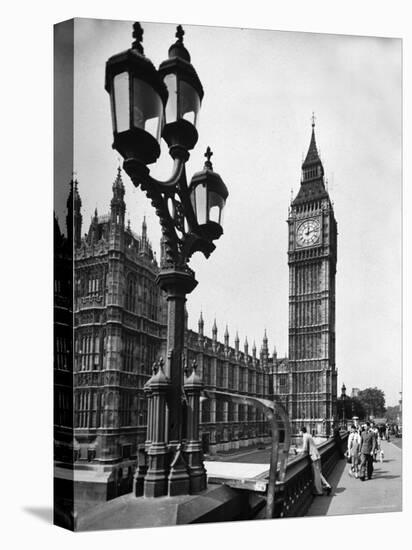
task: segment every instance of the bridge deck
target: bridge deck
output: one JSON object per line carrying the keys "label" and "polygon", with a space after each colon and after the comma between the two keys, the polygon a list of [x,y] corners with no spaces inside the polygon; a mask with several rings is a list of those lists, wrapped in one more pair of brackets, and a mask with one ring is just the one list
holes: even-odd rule
{"label": "bridge deck", "polygon": [[305,516],[316,516],[388,512],[402,511],[402,450],[391,442],[382,441],[382,446],[385,461],[374,463],[374,473],[372,479],[363,482],[349,475],[346,460],[341,460],[328,478],[333,490],[330,496],[315,497],[313,502]]}

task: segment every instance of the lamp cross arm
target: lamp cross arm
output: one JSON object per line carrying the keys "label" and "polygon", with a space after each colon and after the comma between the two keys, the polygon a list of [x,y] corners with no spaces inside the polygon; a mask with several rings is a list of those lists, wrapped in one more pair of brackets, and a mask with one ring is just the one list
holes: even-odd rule
{"label": "lamp cross arm", "polygon": [[150,175],[150,171],[148,167],[135,159],[131,158],[125,160],[123,165],[126,172],[131,178],[136,187],[140,185],[157,187],[162,192],[170,193],[180,184],[183,179],[186,183],[185,166],[185,161],[177,157],[174,161],[173,170],[171,175],[168,179],[163,181],[155,179]]}

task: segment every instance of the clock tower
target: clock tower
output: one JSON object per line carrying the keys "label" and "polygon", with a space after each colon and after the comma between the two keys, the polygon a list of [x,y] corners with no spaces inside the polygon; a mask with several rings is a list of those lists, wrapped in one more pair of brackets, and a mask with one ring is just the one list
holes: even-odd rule
{"label": "clock tower", "polygon": [[291,419],[293,432],[297,433],[302,425],[306,425],[308,432],[326,436],[331,434],[336,413],[337,383],[337,374],[335,366],[335,283],[337,252],[337,225],[334,215],[333,206],[324,182],[324,169],[318,153],[315,136],[315,123],[312,117],[312,133],[308,152],[302,166],[302,174],[300,188],[290,207],[288,223],[289,307],[289,379],[288,412]]}

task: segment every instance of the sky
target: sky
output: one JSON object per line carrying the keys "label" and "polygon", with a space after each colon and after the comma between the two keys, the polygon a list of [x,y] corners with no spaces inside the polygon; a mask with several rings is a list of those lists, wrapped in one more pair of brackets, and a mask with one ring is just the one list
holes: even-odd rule
{"label": "sky", "polygon": [[[187,165],[188,179],[203,167],[206,146],[212,147],[214,170],[219,173],[229,189],[224,222],[224,233],[208,261],[199,252],[190,261],[200,285],[188,296],[189,327],[196,330],[200,310],[205,321],[205,333],[210,335],[215,317],[221,340],[227,323],[232,344],[237,330],[242,344],[246,336],[250,347],[255,340],[258,350],[266,328],[271,352],[276,345],[278,356],[288,355],[288,304],[287,219],[291,193],[298,193],[302,157],[309,147],[312,111],[316,118],[316,136],[338,225],[338,257],[336,281],[336,363],[339,389],[344,382],[348,389],[376,386],[384,390],[389,406],[397,403],[401,389],[401,41],[396,39],[194,26],[185,25],[185,43],[205,90],[200,116],[199,141]],[[112,137],[108,94],[104,89],[105,62],[110,56],[130,47],[133,22],[77,19],[75,29],[74,98],[74,164],[83,205],[84,233],[96,206],[100,214],[108,212],[112,185],[119,161],[117,152],[111,149]],[[132,228],[139,233],[144,214],[155,251],[159,249],[160,231],[158,220],[143,193],[124,175],[126,204]],[[167,56],[168,47],[175,41],[173,25],[143,23],[145,53],[157,67]],[[166,180],[173,166],[164,145],[161,160],[150,168],[153,176]],[[57,174],[62,183],[70,180],[71,172]],[[58,219],[63,220],[66,214],[60,210]]]}

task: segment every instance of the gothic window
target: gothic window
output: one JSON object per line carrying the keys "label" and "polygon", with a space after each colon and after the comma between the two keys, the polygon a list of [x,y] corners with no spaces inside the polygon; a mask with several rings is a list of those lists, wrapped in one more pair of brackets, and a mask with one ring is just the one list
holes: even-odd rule
{"label": "gothic window", "polygon": [[85,428],[89,426],[91,397],[91,392],[88,390],[84,390],[78,392],[76,396],[76,405],[75,409],[77,414],[76,415],[76,427],[81,428]]}
{"label": "gothic window", "polygon": [[130,275],[127,280],[126,288],[126,292],[125,307],[128,310],[132,312],[136,312],[136,280],[134,276]]}
{"label": "gothic window", "polygon": [[233,402],[229,401],[228,404],[228,421],[230,422],[234,421],[234,408],[235,406]]}
{"label": "gothic window", "polygon": [[77,366],[79,370],[87,371],[88,370],[96,370],[100,368],[101,364],[100,358],[101,354],[100,339],[98,334],[93,335],[90,333],[80,335],[76,341],[77,359]]}
{"label": "gothic window", "polygon": [[201,415],[201,422],[204,423],[210,422],[210,400],[208,399],[203,401],[202,400],[201,408],[202,406]]}
{"label": "gothic window", "polygon": [[125,336],[123,340],[123,370],[127,372],[133,372],[134,360],[134,342],[133,337]]}
{"label": "gothic window", "polygon": [[98,395],[96,391],[92,391],[94,392],[91,392],[91,399],[90,420],[90,427],[95,428],[97,427],[97,420],[98,400]]}
{"label": "gothic window", "polygon": [[246,391],[249,393],[253,393],[253,373],[250,369],[248,372],[248,380],[247,387],[245,391]]}
{"label": "gothic window", "polygon": [[228,387],[230,390],[234,389],[234,366],[230,364],[228,366]]}
{"label": "gothic window", "polygon": [[62,336],[55,337],[54,345],[55,347],[54,352],[55,368],[59,370],[69,370],[69,346],[67,340]]}
{"label": "gothic window", "polygon": [[147,414],[148,416],[147,400],[144,395],[139,395],[137,401],[137,410],[138,426],[146,426],[147,424]]}
{"label": "gothic window", "polygon": [[95,296],[99,294],[102,290],[102,275],[101,270],[93,270],[89,272],[88,279],[86,279],[87,284],[86,293],[90,296]]}
{"label": "gothic window", "polygon": [[222,361],[217,361],[217,379],[216,383],[217,387],[222,388],[224,387],[224,365]]}
{"label": "gothic window", "polygon": [[203,382],[206,386],[211,384],[211,362],[210,357],[206,356],[204,356],[203,369]]}
{"label": "gothic window", "polygon": [[216,422],[223,422],[224,420],[224,401],[221,399],[217,399],[216,402]]}
{"label": "gothic window", "polygon": [[130,426],[132,417],[133,396],[132,392],[127,390],[123,390],[120,394],[120,403],[119,418],[121,426]]}

